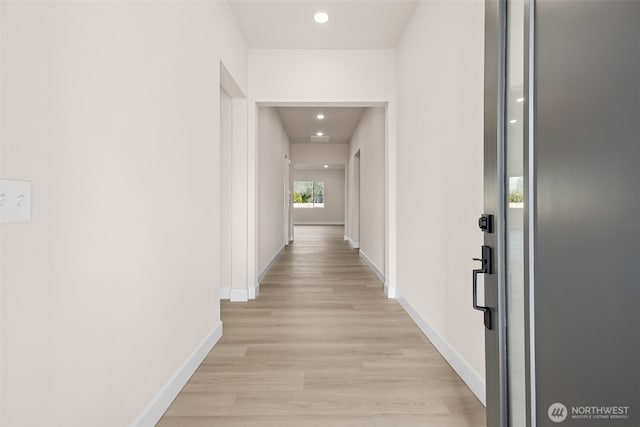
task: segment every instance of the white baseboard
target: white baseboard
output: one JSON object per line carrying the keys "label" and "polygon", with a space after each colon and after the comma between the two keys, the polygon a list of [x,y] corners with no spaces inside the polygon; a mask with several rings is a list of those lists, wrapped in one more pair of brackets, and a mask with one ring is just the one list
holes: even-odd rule
{"label": "white baseboard", "polygon": [[352,248],[356,249],[360,248],[360,246],[359,242],[356,242],[352,240],[349,236],[344,236],[346,241],[349,243]]}
{"label": "white baseboard", "polygon": [[251,287],[250,287],[248,291],[248,295],[249,299],[255,299],[259,293],[259,283],[257,286]]}
{"label": "white baseboard", "polygon": [[344,225],[344,221],[311,221],[309,222],[294,222],[294,225]]}
{"label": "white baseboard", "polygon": [[230,301],[235,302],[244,302],[248,301],[249,297],[248,290],[246,289],[231,289],[230,296]]}
{"label": "white baseboard", "polygon": [[402,296],[398,295],[396,299],[409,315],[424,334],[441,354],[481,402],[486,406],[486,395],[485,382],[480,374],[477,373],[458,351],[447,342],[437,331],[432,328]]}
{"label": "white baseboard", "polygon": [[255,289],[248,289],[250,290],[243,289],[239,289],[221,288],[219,292],[220,299],[231,300],[229,301],[239,302],[248,301],[248,298],[255,299],[255,295],[251,298],[252,291],[255,291]]}
{"label": "white baseboard", "polygon": [[376,275],[383,284],[385,284],[385,277],[381,270],[378,267],[369,257],[362,249],[360,249],[359,254],[371,268]]}
{"label": "white baseboard", "polygon": [[398,298],[398,295],[395,287],[389,287],[387,283],[385,281],[384,286],[384,292],[387,297],[387,298],[394,299]]}
{"label": "white baseboard", "polygon": [[251,291],[256,289],[240,289],[220,288],[220,299],[228,299],[229,301],[240,302],[245,301],[249,301],[249,298],[254,299],[256,297],[251,298]]}
{"label": "white baseboard", "polygon": [[140,427],[154,427],[199,366],[211,350],[222,336],[223,328],[220,321],[209,333],[205,338],[165,384],[147,405],[133,422],[131,426]]}
{"label": "white baseboard", "polygon": [[262,281],[277,259],[283,251],[285,247],[284,244],[270,260],[267,264],[260,272],[258,276],[258,281],[257,279],[258,285]]}

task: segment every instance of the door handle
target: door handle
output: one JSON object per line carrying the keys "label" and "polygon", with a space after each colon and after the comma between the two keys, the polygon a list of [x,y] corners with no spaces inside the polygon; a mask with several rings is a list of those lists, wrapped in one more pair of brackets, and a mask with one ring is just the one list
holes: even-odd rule
{"label": "door handle", "polygon": [[481,269],[473,269],[473,309],[484,312],[484,324],[487,329],[492,329],[491,315],[491,311],[489,307],[481,306],[477,304],[477,282],[478,274],[492,274],[492,254],[490,246],[482,245],[482,258],[473,258],[474,261],[481,261]]}

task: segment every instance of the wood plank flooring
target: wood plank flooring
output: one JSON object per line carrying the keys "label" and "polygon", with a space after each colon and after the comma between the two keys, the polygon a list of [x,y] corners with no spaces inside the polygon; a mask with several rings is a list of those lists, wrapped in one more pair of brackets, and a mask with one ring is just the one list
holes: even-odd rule
{"label": "wood plank flooring", "polygon": [[222,301],[223,337],[204,361],[159,422],[161,427],[176,426],[344,427],[485,426],[485,409],[395,301],[385,298],[382,284],[355,251],[343,241],[343,228],[336,226],[296,226],[294,243],[288,246],[261,284],[259,298],[246,303]]}

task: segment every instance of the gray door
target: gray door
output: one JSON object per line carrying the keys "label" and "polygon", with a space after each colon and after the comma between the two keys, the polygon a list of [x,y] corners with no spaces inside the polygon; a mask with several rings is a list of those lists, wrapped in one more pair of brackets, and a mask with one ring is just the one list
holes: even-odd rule
{"label": "gray door", "polygon": [[640,256],[640,15],[640,1],[555,1],[487,0],[485,24],[485,214],[492,215],[492,230],[485,230],[485,253],[492,252],[491,268],[484,270],[484,300],[475,305],[488,308],[492,322],[486,330],[487,426],[640,426],[640,281],[635,268]]}
{"label": "gray door", "polygon": [[640,426],[640,277],[637,272],[640,254],[640,1],[539,1],[536,5],[534,84],[535,98],[533,130],[534,138],[536,226],[532,233],[535,246],[534,273],[535,363],[536,417],[538,426],[552,426],[561,421],[563,426]]}

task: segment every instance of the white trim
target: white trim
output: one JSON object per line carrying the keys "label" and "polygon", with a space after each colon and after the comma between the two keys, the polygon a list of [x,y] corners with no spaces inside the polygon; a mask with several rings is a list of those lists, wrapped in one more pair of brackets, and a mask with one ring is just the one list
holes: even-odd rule
{"label": "white trim", "polygon": [[258,189],[258,182],[257,178],[258,166],[258,107],[255,103],[255,100],[250,98],[248,109],[248,161],[249,165],[248,170],[248,189],[247,193],[248,201],[248,260],[247,264],[248,272],[248,288],[252,287],[257,290],[258,260],[258,219],[259,209],[257,187]]}
{"label": "white trim", "polygon": [[345,236],[344,235],[345,239],[353,249],[359,249],[360,247],[360,243],[358,242],[353,241],[349,236]]}
{"label": "white trim", "polygon": [[318,221],[313,221],[309,222],[294,222],[294,225],[345,225],[344,221],[324,221],[326,222]]}
{"label": "white trim", "polygon": [[249,294],[248,292],[249,299],[255,299],[259,294],[259,290],[260,286],[258,282],[254,287],[249,288]]}
{"label": "white trim", "polygon": [[349,239],[350,238],[346,235],[343,235],[344,241],[348,241]]}
{"label": "white trim", "polygon": [[379,268],[361,248],[359,251],[360,258],[361,256],[370,267],[378,278],[383,284],[386,284],[385,280],[385,276]]}
{"label": "white trim", "polygon": [[385,292],[388,298],[396,298],[397,252],[397,149],[397,126],[398,128],[396,101],[395,96],[388,101],[385,110],[385,118],[386,122],[385,131],[385,202],[385,280]]}
{"label": "white trim", "polygon": [[235,290],[247,287],[251,280],[249,279],[251,258],[250,247],[251,215],[253,207],[248,196],[252,192],[249,183],[252,172],[250,165],[251,155],[248,130],[249,122],[248,100],[236,80],[226,67],[223,61],[220,61],[220,86],[232,99],[231,172],[231,216],[229,224],[225,224],[231,229],[231,259],[230,282],[224,283],[225,287],[219,290],[220,299],[242,298]]}
{"label": "white trim", "polygon": [[486,407],[486,395],[485,382],[480,374],[474,370],[467,360],[418,314],[416,310],[401,296],[397,296],[397,300],[424,334],[477,397]]}
{"label": "white trim", "polygon": [[251,299],[255,299],[255,288],[247,290],[248,289],[241,289],[221,288],[219,292],[220,292],[220,299],[229,300],[235,302],[245,302]]}
{"label": "white trim", "polygon": [[232,241],[231,246],[231,288],[239,288],[246,287],[250,283],[248,267],[249,259],[248,239],[249,203],[247,198],[248,176],[248,170],[249,164],[247,160],[248,144],[248,123],[247,119],[248,113],[247,100],[234,97],[232,101],[233,107],[232,116],[233,130],[232,128],[231,179],[232,190],[231,197],[231,217],[230,221]]}
{"label": "white trim", "polygon": [[276,260],[284,250],[285,246],[283,245],[276,253],[267,264],[259,273],[256,288],[259,288],[259,284],[264,278],[275,262]]}
{"label": "white trim", "polygon": [[136,418],[131,425],[137,427],[152,427],[157,423],[190,378],[211,350],[222,336],[223,331],[222,322],[218,323],[195,349],[146,406]]}
{"label": "white trim", "polygon": [[231,289],[230,296],[229,300],[233,302],[244,302],[248,301],[249,298],[249,294],[247,289]]}
{"label": "white trim", "polygon": [[387,295],[387,298],[394,299],[396,299],[398,296],[395,287],[389,287],[389,285],[387,281],[385,281],[384,286],[384,292],[386,297]]}

